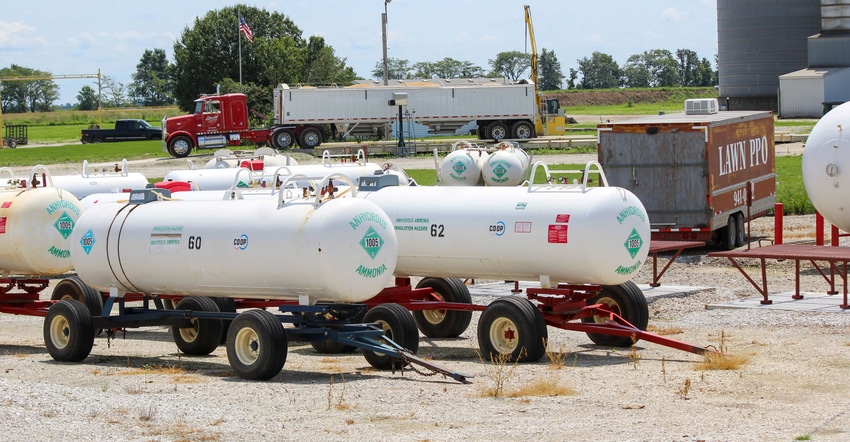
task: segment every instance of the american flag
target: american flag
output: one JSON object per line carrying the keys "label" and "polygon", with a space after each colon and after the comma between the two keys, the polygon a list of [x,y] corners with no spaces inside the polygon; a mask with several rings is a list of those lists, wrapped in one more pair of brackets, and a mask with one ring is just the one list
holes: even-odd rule
{"label": "american flag", "polygon": [[239,31],[245,35],[249,42],[253,42],[253,33],[243,17],[240,12],[238,13],[239,23]]}

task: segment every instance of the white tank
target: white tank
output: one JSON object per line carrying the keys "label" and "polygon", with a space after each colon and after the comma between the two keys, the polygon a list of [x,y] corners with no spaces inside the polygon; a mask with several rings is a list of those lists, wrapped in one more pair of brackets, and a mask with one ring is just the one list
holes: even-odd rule
{"label": "white tank", "polygon": [[106,291],[112,286],[121,291],[150,294],[169,294],[293,300],[311,304],[318,301],[361,302],[374,296],[390,283],[397,258],[398,245],[392,225],[383,211],[372,203],[358,198],[334,199],[320,204],[313,198],[281,202],[276,197],[219,201],[154,201],[143,204],[104,203],[94,205],[81,216],[71,236],[73,264],[81,279],[97,290]]}
{"label": "white tank", "polygon": [[580,185],[536,185],[532,187],[439,187],[423,186],[389,187],[357,194],[381,207],[394,223],[399,245],[399,257],[395,273],[400,276],[419,276],[540,281],[544,287],[555,286],[558,282],[602,284],[619,284],[634,278],[647,257],[650,239],[650,225],[644,206],[634,194],[625,189],[614,187],[584,187]]}
{"label": "white tank", "polygon": [[483,148],[464,147],[450,152],[443,160],[440,165],[441,184],[448,186],[476,186],[480,184],[482,178],[481,173],[489,155]]}
{"label": "white tank", "polygon": [[177,170],[171,171],[164,177],[164,181],[182,181],[189,182],[195,185],[201,190],[224,190],[236,187],[245,188],[263,186],[267,186],[275,172],[282,177],[294,175],[302,175],[312,178],[321,178],[332,173],[339,173],[351,178],[356,184],[361,176],[382,174],[383,170],[380,165],[373,163],[358,164],[354,163],[345,163],[328,166],[322,164],[267,167],[262,171],[249,171],[244,168],[227,168],[211,169]]}
{"label": "white tank", "polygon": [[206,169],[231,168],[242,167],[245,161],[260,161],[264,167],[272,167],[298,165],[297,161],[289,155],[283,155],[272,149],[267,147],[255,149],[252,155],[248,156],[244,155],[237,155],[229,149],[220,149],[215,152],[213,158],[206,163],[204,167]]}
{"label": "white tank", "polygon": [[83,161],[83,169],[81,174],[63,175],[52,175],[53,186],[66,190],[78,198],[82,198],[93,193],[119,192],[144,188],[148,183],[147,179],[142,173],[128,173],[127,162],[125,158],[122,168],[116,164],[115,168],[104,168],[100,170],[90,168],[87,161]]}
{"label": "white tank", "polygon": [[489,155],[482,169],[482,177],[485,185],[496,186],[516,186],[522,183],[526,176],[529,166],[529,156],[520,148],[516,147],[509,143],[500,143],[497,147],[499,149]]}
{"label": "white tank", "polygon": [[850,231],[850,103],[844,103],[830,111],[817,122],[807,139],[802,156],[802,174],[805,187],[809,197],[817,211],[828,221],[844,231]]}
{"label": "white tank", "polygon": [[57,275],[68,271],[73,268],[70,256],[70,236],[82,211],[78,199],[68,191],[56,187],[18,188],[13,185],[0,186],[0,274],[29,275]]}

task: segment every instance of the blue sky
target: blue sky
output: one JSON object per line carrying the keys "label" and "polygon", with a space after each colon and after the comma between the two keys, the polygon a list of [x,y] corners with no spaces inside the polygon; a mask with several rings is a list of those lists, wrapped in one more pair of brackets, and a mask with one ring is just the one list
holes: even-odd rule
{"label": "blue sky", "polygon": [[[717,49],[716,0],[605,0],[587,1],[565,0],[393,0],[388,5],[388,56],[415,61],[437,61],[445,57],[471,62],[489,70],[488,61],[502,51],[526,51],[523,4],[530,4],[538,52],[544,48],[554,51],[566,76],[570,68],[577,68],[577,60],[598,51],[610,54],[622,66],[630,55],[653,49],[690,49],[713,62]],[[101,72],[127,85],[145,49],[163,48],[172,62],[174,43],[184,29],[209,11],[235,5],[234,1],[198,0],[127,2],[123,1],[85,0],[74,2],[60,0],[30,1],[5,2],[0,17],[0,68],[14,64],[59,74],[87,74]],[[385,6],[383,0],[276,0],[241,3],[285,14],[301,29],[304,36],[321,35],[359,76],[366,78],[382,56],[381,15]],[[76,95],[82,86],[95,80],[59,80],[61,103],[76,102]]]}

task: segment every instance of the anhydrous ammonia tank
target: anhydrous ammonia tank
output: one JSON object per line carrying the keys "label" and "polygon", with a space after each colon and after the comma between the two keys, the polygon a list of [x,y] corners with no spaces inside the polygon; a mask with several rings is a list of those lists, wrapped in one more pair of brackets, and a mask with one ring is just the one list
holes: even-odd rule
{"label": "anhydrous ammonia tank", "polygon": [[[223,190],[230,189],[235,184],[239,187],[251,187],[255,185],[270,182],[275,172],[283,179],[288,176],[299,174],[314,178],[320,178],[332,173],[339,173],[351,178],[356,184],[361,176],[373,175],[383,173],[381,166],[375,163],[325,165],[323,164],[268,167],[261,171],[249,171],[244,168],[231,168],[184,170],[177,170],[169,172],[165,177],[164,181],[184,181],[193,183],[201,190]],[[239,181],[236,180],[238,174]]]}
{"label": "anhydrous ammonia tank", "polygon": [[56,187],[39,187],[26,189],[7,188],[0,190],[0,274],[27,275],[57,275],[68,271],[73,268],[70,255],[70,236],[81,214],[80,204],[77,198],[69,192]]}
{"label": "anhydrous ammonia tank", "polygon": [[529,157],[523,149],[512,146],[505,146],[489,155],[482,169],[482,177],[485,185],[494,186],[515,186],[521,184],[527,174],[529,166]]}
{"label": "anhydrous ammonia tank", "polygon": [[99,170],[89,167],[88,163],[84,160],[82,173],[69,175],[51,175],[53,186],[61,188],[70,192],[79,199],[94,193],[122,192],[134,189],[143,189],[148,183],[147,177],[140,173],[132,173],[127,171],[127,161],[124,159],[122,168],[115,164],[115,169],[105,169]]}
{"label": "anhydrous ammonia tank", "polygon": [[[279,199],[262,198],[225,201],[156,201],[140,204],[107,203],[94,205],[82,214],[71,236],[73,265],[81,279],[97,290],[106,291],[111,287],[132,293],[214,296],[291,300],[312,303],[319,301],[358,302],[371,298],[389,284],[397,260],[398,244],[392,225],[385,213],[373,203],[357,198],[336,199],[316,204],[315,199],[288,201],[279,206]],[[134,192],[131,202],[138,196]]]}
{"label": "anhydrous ammonia tank", "polygon": [[448,154],[443,160],[440,165],[441,184],[448,186],[478,186],[481,182],[481,171],[489,155],[484,149],[472,148],[465,148],[455,150]]}
{"label": "anhydrous ammonia tank", "polygon": [[634,278],[648,254],[651,227],[644,206],[633,193],[618,187],[583,187],[579,185],[544,185],[529,187],[437,187],[423,186],[391,187],[357,194],[381,207],[394,223],[400,246],[396,275],[539,281],[545,286],[553,286],[559,282],[603,284],[619,284]]}
{"label": "anhydrous ammonia tank", "polygon": [[844,103],[830,111],[819,120],[813,128],[806,142],[802,157],[802,173],[806,191],[815,208],[828,221],[844,231],[850,231],[850,103]]}

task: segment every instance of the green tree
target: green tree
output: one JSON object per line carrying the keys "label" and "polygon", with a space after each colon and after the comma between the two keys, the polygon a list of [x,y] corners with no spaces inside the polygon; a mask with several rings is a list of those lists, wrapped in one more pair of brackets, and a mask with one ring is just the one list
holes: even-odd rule
{"label": "green tree", "polygon": [[161,106],[173,103],[171,95],[170,68],[165,51],[162,49],[144,50],[140,62],[136,65],[137,70],[132,76],[133,81],[129,88],[130,98],[146,106]]}
{"label": "green tree", "polygon": [[[0,69],[0,94],[2,94],[2,112],[21,113],[29,111],[50,111],[55,101],[59,99],[59,88],[51,78],[51,72],[37,70],[13,64],[8,68]],[[45,79],[2,81],[2,77],[42,77]]]}
{"label": "green tree", "polygon": [[554,52],[543,48],[538,61],[539,75],[539,89],[544,91],[551,90],[560,90],[564,77],[560,64]]}
{"label": "green tree", "polygon": [[102,103],[102,107],[122,107],[127,105],[128,100],[127,93],[127,89],[124,84],[105,74],[101,79],[101,88],[103,96]]}
{"label": "green tree", "polygon": [[[408,60],[388,57],[387,61],[388,71],[388,79],[407,79],[412,78],[413,68]],[[374,69],[370,73],[373,79],[383,80],[383,60],[379,60],[376,64]]]}
{"label": "green tree", "polygon": [[98,96],[96,92],[91,86],[85,85],[81,89],[76,97],[78,101],[77,110],[96,110],[98,107]]}
{"label": "green tree", "polygon": [[579,67],[578,71],[582,74],[581,85],[581,89],[595,89],[614,88],[619,87],[621,74],[620,69],[618,65],[611,55],[595,51],[590,58],[584,57],[578,61]]}
{"label": "green tree", "polygon": [[629,87],[651,87],[674,86],[678,84],[677,64],[671,52],[667,50],[657,49],[630,56],[622,70],[622,85]]}
{"label": "green tree", "polygon": [[531,56],[522,52],[516,51],[499,52],[495,59],[489,61],[493,74],[517,81],[521,78],[529,68],[531,63]]}
{"label": "green tree", "polygon": [[306,61],[303,72],[301,76],[302,82],[313,85],[328,85],[333,83],[345,85],[350,85],[357,76],[352,68],[345,65],[345,58],[336,57],[335,52],[333,48],[325,44],[324,38],[316,36],[311,36],[307,45],[306,57]]}

